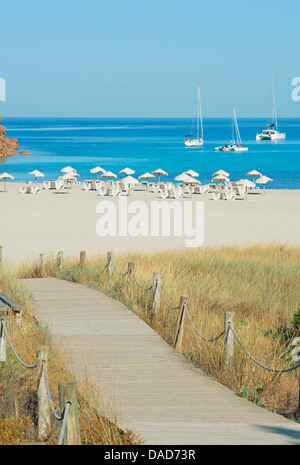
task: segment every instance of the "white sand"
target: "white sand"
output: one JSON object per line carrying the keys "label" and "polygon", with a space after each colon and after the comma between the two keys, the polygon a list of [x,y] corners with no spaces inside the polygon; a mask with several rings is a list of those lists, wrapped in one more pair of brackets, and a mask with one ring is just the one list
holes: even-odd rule
{"label": "white sand", "polygon": [[[38,258],[40,253],[56,253],[61,250],[67,255],[79,256],[80,250],[85,250],[89,256],[111,250],[117,253],[129,253],[133,251],[152,252],[168,248],[175,249],[186,247],[185,237],[161,237],[134,237],[130,236],[116,237],[100,237],[96,231],[96,224],[101,215],[95,211],[98,203],[108,200],[118,206],[119,197],[100,197],[96,191],[84,191],[80,185],[72,187],[71,193],[55,191],[43,191],[37,195],[19,193],[19,183],[7,183],[7,192],[3,192],[3,184],[1,184],[0,199],[1,222],[0,243],[3,248],[3,260],[17,261],[29,258]],[[200,195],[193,195],[193,205],[197,201],[204,200],[204,247],[216,247],[235,244],[246,245],[257,243],[273,243],[291,245],[300,245],[300,190],[276,190],[266,189],[266,196],[261,193],[250,194],[247,201],[243,199],[231,201],[219,200],[212,200],[212,194]],[[151,193],[138,191],[127,197],[129,204],[137,200],[143,200],[150,209],[151,201],[162,200]],[[179,202],[183,205],[191,200],[187,197]],[[172,204],[173,200],[167,200]]]}

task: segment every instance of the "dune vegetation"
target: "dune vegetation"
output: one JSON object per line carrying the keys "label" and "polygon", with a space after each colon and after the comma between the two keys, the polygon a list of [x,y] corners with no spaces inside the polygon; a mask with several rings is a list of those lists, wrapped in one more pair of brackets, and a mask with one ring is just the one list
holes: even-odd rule
{"label": "dune vegetation", "polygon": [[[292,341],[300,333],[294,317],[300,300],[300,247],[288,247],[276,245],[258,245],[250,247],[227,247],[221,248],[163,252],[150,255],[134,254],[113,257],[115,267],[112,275],[108,271],[106,255],[87,257],[84,265],[79,263],[79,257],[65,257],[62,268],[58,269],[56,256],[44,257],[43,265],[39,262],[20,265],[16,275],[21,278],[54,276],[83,284],[100,291],[122,302],[155,329],[169,344],[173,344],[178,312],[166,305],[165,299],[174,308],[178,306],[181,295],[189,295],[188,309],[194,328],[188,318],[185,319],[182,353],[194,364],[205,372],[246,398],[271,410],[297,420],[299,416],[299,370],[295,369],[287,372],[279,373],[297,364],[291,359]],[[224,336],[212,342],[204,339],[213,339],[224,330],[225,312],[235,312],[235,331],[244,348],[235,340],[234,347],[234,361],[230,375],[224,363]],[[159,312],[152,318],[152,290],[145,291],[152,285],[153,272],[161,273],[161,287],[165,300],[161,299]],[[134,262],[134,279],[128,280],[128,262]],[[199,337],[195,328],[204,338]],[[256,360],[250,359],[249,354]]]}

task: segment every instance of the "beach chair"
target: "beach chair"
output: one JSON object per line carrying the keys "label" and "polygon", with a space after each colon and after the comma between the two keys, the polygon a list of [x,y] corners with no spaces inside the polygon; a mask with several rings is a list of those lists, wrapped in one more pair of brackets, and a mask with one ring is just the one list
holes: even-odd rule
{"label": "beach chair", "polygon": [[180,199],[182,196],[182,189],[178,186],[174,188],[174,195],[175,199]]}
{"label": "beach chair", "polygon": [[84,182],[83,185],[83,187],[85,191],[89,191],[91,188],[91,184],[89,183]]}
{"label": "beach chair", "polygon": [[19,189],[19,190],[21,194],[25,194],[27,190],[27,189],[26,185],[25,187],[20,186]]}
{"label": "beach chair", "polygon": [[246,191],[246,187],[244,186],[239,186],[237,187],[238,193],[238,195],[243,196],[244,196]]}
{"label": "beach chair", "polygon": [[225,193],[226,200],[230,201],[235,199],[236,198],[236,194],[235,194],[234,190],[228,190],[230,191],[226,192]]}
{"label": "beach chair", "polygon": [[216,193],[214,192],[212,193],[213,197],[213,200],[219,200],[220,198],[220,193]]}
{"label": "beach chair", "polygon": [[167,190],[166,189],[164,190],[160,190],[161,197],[162,199],[166,199],[169,195]]}
{"label": "beach chair", "polygon": [[105,196],[106,194],[106,187],[104,186],[100,186],[99,190],[98,191],[100,196]]}
{"label": "beach chair", "polygon": [[62,180],[59,180],[55,181],[55,186],[56,190],[61,190],[64,185],[64,182]]}
{"label": "beach chair", "polygon": [[50,182],[48,181],[44,181],[43,185],[44,185],[45,190],[49,190],[50,184]]}

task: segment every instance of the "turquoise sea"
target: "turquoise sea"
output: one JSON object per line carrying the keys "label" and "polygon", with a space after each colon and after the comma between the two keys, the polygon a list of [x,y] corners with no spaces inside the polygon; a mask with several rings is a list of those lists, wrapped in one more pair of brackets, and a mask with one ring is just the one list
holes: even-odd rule
{"label": "turquoise sea", "polygon": [[213,172],[222,169],[230,173],[230,180],[245,178],[245,173],[254,169],[275,180],[266,188],[291,189],[300,189],[300,119],[282,119],[278,121],[280,131],[288,133],[286,140],[275,142],[257,142],[255,136],[270,122],[263,119],[238,119],[243,145],[250,147],[248,153],[215,152],[215,146],[229,143],[232,137],[232,119],[205,119],[203,123],[204,129],[204,146],[200,148],[186,148],[183,142],[184,136],[191,133],[192,125],[191,119],[101,118],[4,118],[2,123],[7,129],[7,137],[19,139],[20,150],[31,151],[33,155],[15,155],[1,161],[0,173],[6,171],[15,176],[15,181],[34,181],[33,177],[27,173],[37,168],[45,174],[44,180],[56,180],[64,166],[70,165],[76,169],[80,175],[80,180],[90,179],[96,176],[90,174],[90,169],[98,165],[117,174],[119,179],[124,176],[118,174],[121,169],[129,167],[136,171],[135,176],[161,168],[168,172],[168,177],[162,180],[173,180],[175,176],[191,168],[200,174],[199,180],[204,184],[211,181]]}

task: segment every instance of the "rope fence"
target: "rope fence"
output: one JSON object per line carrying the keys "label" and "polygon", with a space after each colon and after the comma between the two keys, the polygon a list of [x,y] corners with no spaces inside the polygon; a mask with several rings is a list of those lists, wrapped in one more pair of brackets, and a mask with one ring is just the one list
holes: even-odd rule
{"label": "rope fence", "polygon": [[37,363],[30,365],[23,361],[16,351],[12,343],[7,330],[8,314],[8,310],[1,310],[0,339],[0,362],[7,362],[7,341],[13,354],[19,363],[27,369],[37,369],[38,381],[37,395],[38,401],[37,411],[38,415],[37,430],[37,437],[40,442],[44,442],[48,438],[51,428],[51,412],[56,420],[61,422],[60,434],[57,445],[80,445],[80,432],[78,415],[73,413],[77,411],[77,389],[75,383],[59,383],[59,390],[61,415],[57,414],[54,408],[49,386],[47,371],[47,366],[49,351],[49,347],[38,348],[36,356]]}
{"label": "rope fence", "polygon": [[[233,348],[233,341],[236,340],[238,344],[250,359],[261,368],[274,373],[285,373],[290,372],[300,367],[300,363],[285,369],[275,369],[268,367],[256,360],[244,346],[234,330],[234,323],[235,314],[231,312],[226,312],[225,317],[224,329],[221,333],[214,337],[208,338],[201,334],[193,321],[187,306],[188,296],[181,296],[180,302],[178,306],[174,306],[169,303],[162,290],[161,285],[161,277],[160,273],[153,273],[153,284],[148,287],[144,287],[137,278],[135,271],[135,266],[134,262],[128,262],[128,270],[122,273],[115,264],[112,252],[107,252],[107,262],[103,271],[108,270],[110,276],[112,276],[114,270],[122,277],[128,275],[137,284],[139,288],[145,291],[152,291],[152,317],[160,310],[160,296],[167,307],[173,310],[178,310],[177,322],[173,345],[175,349],[181,353],[184,330],[185,315],[187,315],[189,321],[196,335],[206,342],[215,342],[224,336],[224,343],[225,347],[224,354],[224,362],[229,370],[232,370]],[[88,269],[85,252],[81,252],[84,256],[84,264]]]}

